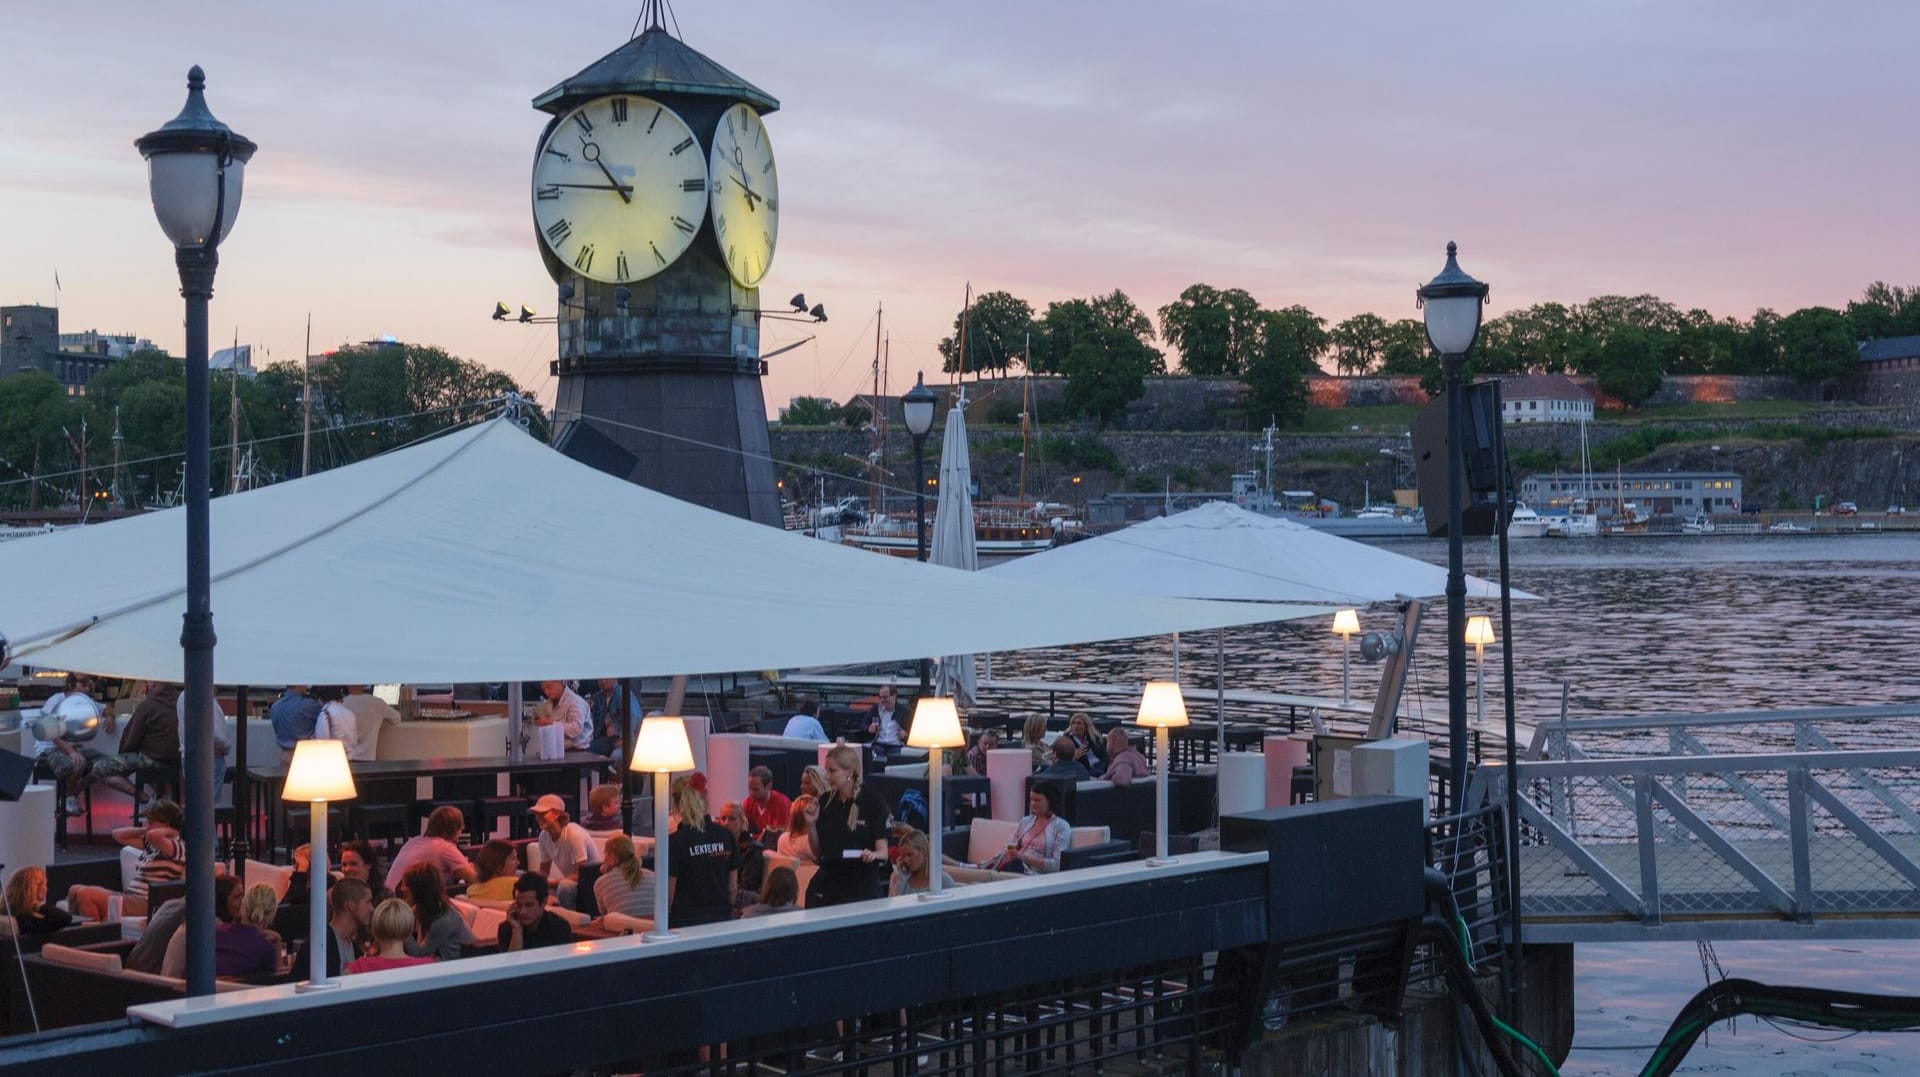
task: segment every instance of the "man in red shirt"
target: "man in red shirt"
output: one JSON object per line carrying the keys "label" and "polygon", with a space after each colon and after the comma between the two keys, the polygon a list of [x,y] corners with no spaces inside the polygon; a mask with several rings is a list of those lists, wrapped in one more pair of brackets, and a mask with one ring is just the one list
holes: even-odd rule
{"label": "man in red shirt", "polygon": [[749,834],[756,839],[768,828],[784,830],[790,822],[791,803],[788,797],[772,788],[772,772],[765,765],[751,769],[748,778],[748,795],[743,805]]}

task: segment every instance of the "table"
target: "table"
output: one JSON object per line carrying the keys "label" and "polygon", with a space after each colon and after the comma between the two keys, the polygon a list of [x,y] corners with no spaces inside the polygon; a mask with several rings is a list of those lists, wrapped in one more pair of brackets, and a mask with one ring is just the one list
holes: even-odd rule
{"label": "table", "polygon": [[[542,772],[571,772],[579,786],[595,771],[616,771],[620,760],[584,751],[571,751],[559,759],[542,760],[530,758],[515,764],[498,757],[442,758],[350,761],[350,769],[357,780],[410,778],[426,788],[424,794],[416,792],[417,799],[431,799],[434,778],[497,775],[503,786],[510,786],[513,777]],[[246,829],[250,841],[263,839],[255,848],[264,851],[273,850],[278,843],[281,813],[279,799],[287,774],[287,763],[249,766],[246,770],[253,788],[245,818],[235,824]]]}

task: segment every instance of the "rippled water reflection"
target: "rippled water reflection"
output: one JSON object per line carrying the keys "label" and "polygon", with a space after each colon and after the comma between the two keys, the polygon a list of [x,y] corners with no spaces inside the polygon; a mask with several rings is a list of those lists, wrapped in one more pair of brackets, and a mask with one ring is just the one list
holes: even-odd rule
{"label": "rippled water reflection", "polygon": [[[1857,704],[1920,703],[1920,535],[1843,537],[1661,538],[1514,542],[1513,584],[1544,596],[1541,601],[1515,603],[1516,707],[1522,722],[1554,720],[1565,680],[1572,717]],[[1563,1073],[1592,1075],[1636,1074],[1678,1007],[1704,983],[1694,946],[1668,943],[1585,946],[1577,952],[1577,1048]],[[1733,1033],[1721,1027],[1689,1056],[1684,1072],[1748,1075],[1920,1072],[1920,1041],[1892,1033],[1809,1044],[1757,1021],[1742,1020]],[[1781,983],[1819,984],[1864,991],[1920,995],[1920,943],[1720,943],[1719,957],[1728,974]],[[1234,687],[1337,696],[1340,684],[1340,642],[1318,621],[1226,632],[1227,684]],[[1149,640],[995,656],[995,676],[1098,681],[1167,676],[1168,642]],[[1444,610],[1435,608],[1424,629],[1407,698],[1437,723],[1445,716]],[[1904,725],[1848,730],[1844,747],[1920,744],[1920,730]],[[1183,680],[1211,688],[1214,665],[1211,638],[1190,642]],[[1444,565],[1445,543],[1415,540],[1384,544],[1397,552]],[[1492,576],[1492,542],[1481,539],[1468,547],[1467,570]],[[1498,707],[1498,652],[1488,651],[1489,712]],[[1392,622],[1386,611],[1365,611],[1364,626],[1383,629]],[[1356,683],[1377,673],[1355,660]]]}

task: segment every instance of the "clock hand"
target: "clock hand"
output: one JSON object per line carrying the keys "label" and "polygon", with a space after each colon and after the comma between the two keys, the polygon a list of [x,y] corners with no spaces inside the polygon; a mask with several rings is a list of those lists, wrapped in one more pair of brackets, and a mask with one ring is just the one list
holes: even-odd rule
{"label": "clock hand", "polygon": [[612,190],[620,192],[624,195],[630,194],[633,189],[632,185],[607,184],[568,183],[550,183],[545,186],[597,190]]}
{"label": "clock hand", "polygon": [[625,203],[632,204],[631,188],[622,186],[606,164],[601,159],[600,150],[596,142],[583,142],[583,156],[597,165]]}
{"label": "clock hand", "polygon": [[738,178],[729,176],[729,178],[743,189],[749,201],[749,210],[753,212],[755,202],[763,199],[750,186]]}

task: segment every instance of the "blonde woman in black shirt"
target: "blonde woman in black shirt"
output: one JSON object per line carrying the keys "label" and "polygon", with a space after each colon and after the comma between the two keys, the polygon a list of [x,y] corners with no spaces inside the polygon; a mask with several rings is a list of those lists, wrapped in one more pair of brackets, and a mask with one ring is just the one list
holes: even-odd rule
{"label": "blonde woman in black shirt", "polygon": [[819,869],[808,889],[807,907],[811,908],[871,899],[883,896],[889,869],[887,850],[887,807],[878,793],[862,785],[859,773],[858,750],[842,743],[827,752],[825,770],[828,794],[806,810],[810,841]]}

